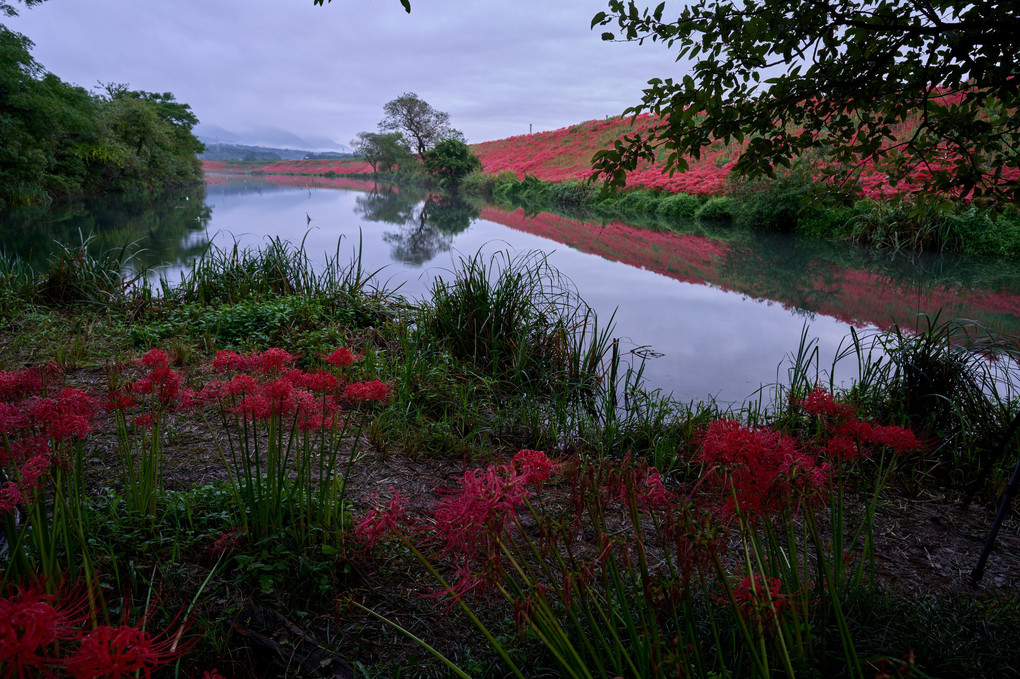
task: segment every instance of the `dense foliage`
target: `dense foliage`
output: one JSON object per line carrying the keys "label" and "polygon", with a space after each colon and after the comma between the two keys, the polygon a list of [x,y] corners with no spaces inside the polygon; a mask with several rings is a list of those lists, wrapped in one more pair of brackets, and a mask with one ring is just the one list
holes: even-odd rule
{"label": "dense foliage", "polygon": [[0,26],[0,157],[0,205],[34,203],[61,196],[141,189],[197,182],[201,177],[201,167],[196,155],[203,147],[191,131],[197,120],[188,105],[176,101],[172,94],[128,90],[127,85],[109,84],[102,93],[91,93],[48,73],[30,55],[31,42],[25,36]]}
{"label": "dense foliage", "polygon": [[1000,0],[915,2],[911,0],[741,0],[702,0],[667,10],[665,1],[650,11],[632,1],[610,0],[609,11],[595,15],[591,27],[616,25],[618,31],[603,33],[603,40],[657,41],[676,49],[677,60],[694,60],[689,75],[650,81],[642,102],[627,113],[651,112],[659,121],[649,129],[633,133],[595,159],[596,173],[621,186],[629,173],[647,161],[664,160],[667,171],[682,171],[717,139],[745,144],[734,170],[745,176],[773,175],[775,168],[822,150],[821,169],[846,179],[867,168],[878,164],[891,184],[906,183],[912,192],[945,194],[957,197],[1019,196],[1020,92],[1015,75],[1015,30],[1020,14],[1016,3]]}
{"label": "dense foliage", "polygon": [[455,186],[466,176],[470,173],[481,169],[481,163],[465,142],[455,139],[446,139],[424,154],[422,160],[428,174],[443,184],[449,186]]}
{"label": "dense foliage", "polygon": [[449,139],[465,140],[464,134],[450,125],[450,117],[448,113],[435,108],[412,92],[407,92],[383,105],[385,117],[379,124],[381,131],[400,132],[410,141],[416,153],[420,156],[440,142]]}
{"label": "dense foliage", "polygon": [[384,132],[376,133],[363,131],[358,133],[351,142],[355,155],[362,158],[371,165],[374,173],[385,173],[407,161],[411,156],[411,149],[401,133],[397,132]]}

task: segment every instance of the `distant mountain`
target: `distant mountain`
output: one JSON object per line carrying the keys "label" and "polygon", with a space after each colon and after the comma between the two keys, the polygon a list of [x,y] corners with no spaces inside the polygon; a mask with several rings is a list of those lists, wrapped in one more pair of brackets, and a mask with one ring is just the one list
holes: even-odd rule
{"label": "distant mountain", "polygon": [[205,151],[199,155],[199,160],[218,161],[271,161],[321,159],[333,159],[351,157],[352,153],[335,151],[315,152],[305,150],[212,142],[207,140],[202,140],[206,147]]}
{"label": "distant mountain", "polygon": [[197,137],[208,146],[222,144],[278,149],[295,149],[307,152],[328,152],[347,153],[351,151],[349,147],[328,137],[317,135],[304,137],[284,129],[273,127],[267,127],[242,131],[232,131],[216,125],[199,123],[194,130]]}

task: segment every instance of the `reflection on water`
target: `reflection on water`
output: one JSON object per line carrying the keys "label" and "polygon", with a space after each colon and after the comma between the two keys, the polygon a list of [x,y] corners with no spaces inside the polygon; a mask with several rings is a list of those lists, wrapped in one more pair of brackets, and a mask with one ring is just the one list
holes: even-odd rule
{"label": "reflection on water", "polygon": [[466,230],[479,215],[479,208],[464,200],[440,194],[427,194],[421,190],[409,189],[399,190],[394,187],[375,187],[370,191],[355,198],[355,212],[367,221],[388,223],[399,226],[398,232],[387,231],[382,238],[391,245],[390,255],[393,261],[420,267],[435,258],[439,253],[450,252],[454,236]]}
{"label": "reflection on water", "polygon": [[208,243],[205,234],[211,213],[206,201],[206,188],[200,185],[186,190],[169,192],[156,198],[140,195],[100,197],[53,206],[34,206],[0,213],[0,248],[4,253],[16,254],[30,263],[37,270],[44,270],[55,242],[73,245],[81,244],[83,238],[93,237],[90,246],[97,252],[126,247],[136,253],[132,263],[138,267],[151,267],[166,263],[182,266],[200,254]]}
{"label": "reflection on water", "polygon": [[[648,382],[685,400],[713,395],[725,401],[743,400],[761,384],[774,381],[782,358],[796,349],[805,322],[819,342],[822,369],[826,368],[851,327],[911,326],[921,313],[972,319],[1009,334],[1020,334],[1020,265],[976,259],[888,255],[834,243],[691,224],[653,230],[620,223],[585,222],[547,213],[536,215],[460,201],[414,189],[385,187],[361,180],[297,177],[250,177],[221,175],[209,177],[204,206],[193,194],[163,205],[118,206],[109,200],[94,208],[78,208],[73,217],[55,211],[3,224],[4,246],[40,261],[53,238],[76,240],[77,229],[98,234],[105,244],[119,244],[144,236],[144,262],[170,261],[170,279],[210,241],[220,246],[255,247],[274,236],[302,244],[314,261],[336,253],[338,245],[352,255],[359,243],[365,269],[381,269],[378,282],[411,298],[426,296],[435,276],[448,277],[460,256],[504,250],[545,252],[605,320],[615,313],[616,333],[625,348],[651,347],[663,355],[647,365]],[[841,378],[850,378],[855,368],[849,365]]]}

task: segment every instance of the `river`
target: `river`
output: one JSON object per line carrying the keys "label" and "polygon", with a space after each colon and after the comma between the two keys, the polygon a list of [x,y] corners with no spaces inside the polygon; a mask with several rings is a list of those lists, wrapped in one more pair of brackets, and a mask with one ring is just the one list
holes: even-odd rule
{"label": "river", "polygon": [[[1020,264],[992,260],[876,252],[847,245],[784,235],[752,233],[733,227],[680,223],[664,228],[571,219],[551,213],[536,214],[461,201],[349,179],[209,175],[205,187],[158,201],[110,198],[63,208],[41,208],[7,213],[0,220],[3,247],[43,267],[55,240],[74,243],[91,233],[94,247],[118,247],[132,242],[141,250],[134,260],[138,266],[157,267],[173,281],[208,245],[256,247],[277,236],[303,246],[315,262],[336,253],[339,240],[342,261],[351,257],[360,242],[363,267],[380,271],[376,283],[413,299],[425,298],[436,275],[449,279],[460,258],[476,254],[542,252],[606,322],[612,316],[624,355],[646,356],[645,384],[685,401],[713,398],[726,403],[743,401],[763,385],[785,377],[784,359],[797,349],[804,330],[818,342],[820,367],[826,370],[853,327],[866,331],[916,325],[919,313],[971,319],[999,332],[1020,335]],[[851,379],[857,367],[844,360],[836,371],[839,380]]]}

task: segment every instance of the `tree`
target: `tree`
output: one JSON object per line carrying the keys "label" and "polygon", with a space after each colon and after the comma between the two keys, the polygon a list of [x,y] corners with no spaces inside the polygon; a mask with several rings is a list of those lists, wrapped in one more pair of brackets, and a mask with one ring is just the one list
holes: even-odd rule
{"label": "tree", "polygon": [[457,139],[464,142],[463,133],[451,127],[449,121],[450,117],[448,113],[439,111],[413,93],[405,93],[399,97],[385,104],[384,109],[385,118],[379,124],[380,130],[401,132],[413,143],[419,156],[440,142],[447,139]]}
{"label": "tree", "polygon": [[[411,12],[410,0],[400,0],[401,4],[407,13]],[[319,6],[323,5],[323,0],[314,0],[314,4]],[[332,0],[325,0],[325,2],[330,3]],[[40,2],[45,0],[34,0]]]}
{"label": "tree", "polygon": [[442,183],[451,186],[456,186],[464,176],[473,171],[482,169],[481,163],[464,141],[457,139],[445,139],[437,144],[434,148],[424,153],[421,158],[428,174]]}
{"label": "tree", "polygon": [[355,155],[362,157],[372,166],[374,173],[389,172],[394,166],[399,167],[411,157],[411,150],[403,136],[398,132],[385,133],[359,132],[351,143]]}
{"label": "tree", "polygon": [[[640,103],[625,114],[652,113],[652,127],[629,135],[593,159],[594,175],[623,186],[628,171],[649,160],[662,159],[668,172],[686,170],[687,161],[715,141],[746,143],[734,170],[744,176],[774,175],[776,167],[819,151],[825,155],[821,168],[845,180],[872,163],[888,173],[891,184],[908,179],[912,191],[962,196],[1020,198],[1017,172],[1020,167],[1020,102],[1016,55],[1020,5],[1013,0],[695,0],[666,19],[665,1],[653,9],[639,8],[634,1],[610,0],[609,11],[596,14],[591,27],[615,25],[622,40],[660,42],[676,51],[677,60],[695,59],[691,73],[679,79],[651,79]],[[607,30],[604,40],[616,40],[618,34]]]}
{"label": "tree", "polygon": [[[0,0],[0,15],[9,16],[18,16],[18,9],[9,2],[5,0]],[[26,7],[30,8],[43,2],[46,0],[20,0]],[[410,11],[409,6],[406,11]]]}

